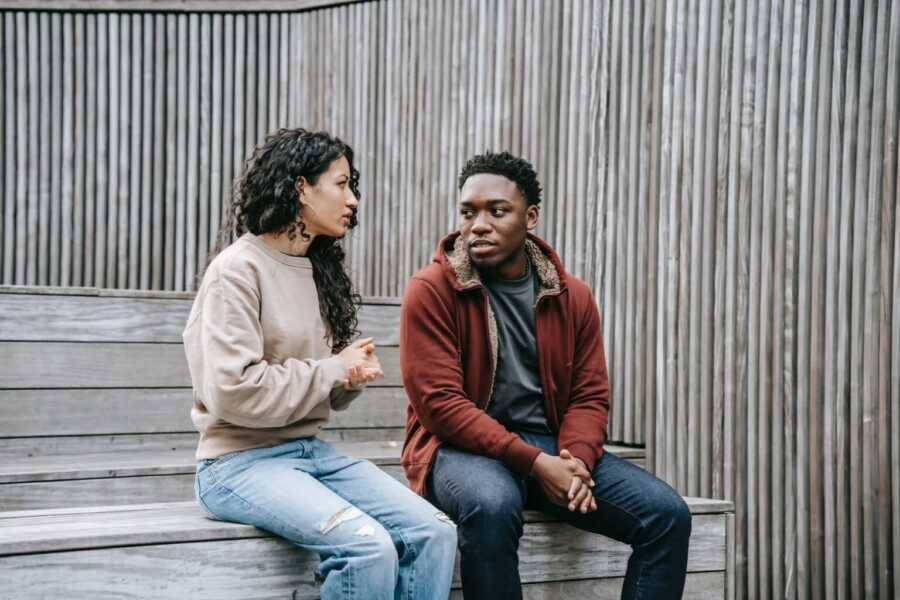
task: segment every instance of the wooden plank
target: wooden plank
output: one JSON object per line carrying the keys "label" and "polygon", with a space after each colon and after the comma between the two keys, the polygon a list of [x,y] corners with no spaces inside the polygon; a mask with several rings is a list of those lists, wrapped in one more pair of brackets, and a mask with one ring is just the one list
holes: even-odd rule
{"label": "wooden plank", "polygon": [[[41,175],[42,161],[40,157],[42,148],[33,135],[21,142],[26,150],[19,155],[23,162],[22,169],[26,185],[24,191],[27,210],[19,213],[21,237],[16,236],[24,266],[24,283],[32,285],[43,283],[39,278],[43,252],[39,254],[40,228],[41,214],[40,207]],[[40,93],[40,54],[39,13],[31,12],[25,14],[27,26],[27,34],[22,30],[24,58],[20,63],[20,73],[24,72],[26,84],[18,93],[26,94],[29,101],[21,103],[21,117],[27,116],[28,129],[39,135],[46,120],[42,118],[41,102],[47,98]]]}
{"label": "wooden plank", "polygon": [[838,503],[842,494],[838,491],[836,481],[841,476],[839,465],[843,462],[837,429],[842,425],[837,421],[840,410],[837,388],[838,372],[843,370],[843,365],[836,365],[838,349],[841,344],[838,337],[839,323],[840,253],[839,243],[842,206],[840,191],[842,174],[846,167],[841,160],[844,131],[840,115],[843,108],[843,83],[846,71],[846,56],[843,50],[847,35],[847,6],[839,6],[834,21],[834,32],[828,42],[831,46],[832,84],[830,134],[827,177],[828,217],[827,230],[826,283],[824,349],[824,373],[823,394],[826,399],[823,427],[823,445],[826,455],[823,467],[824,493],[824,586],[827,600],[837,599],[840,587],[838,581],[844,563],[837,558],[844,533],[838,529],[843,511]]}
{"label": "wooden plank", "polygon": [[883,370],[887,368],[887,354],[889,345],[882,341],[889,325],[882,319],[886,312],[887,290],[881,289],[883,284],[890,285],[889,277],[882,273],[882,261],[888,262],[891,254],[882,254],[882,242],[890,238],[883,234],[885,227],[891,228],[890,216],[896,209],[892,205],[900,206],[896,198],[883,198],[883,176],[886,129],[893,129],[897,123],[885,123],[885,92],[887,61],[896,62],[896,56],[888,58],[887,28],[888,24],[888,3],[881,3],[875,12],[874,54],[868,64],[873,72],[872,115],[869,136],[861,138],[871,145],[871,157],[868,173],[868,205],[866,231],[866,255],[864,325],[864,374],[862,391],[863,483],[863,541],[865,547],[864,570],[864,591],[867,596],[886,600],[894,595],[887,586],[890,548],[886,538],[887,528],[881,525],[889,511],[889,504],[884,504],[885,494],[879,491],[889,486],[882,477],[882,473],[892,468],[889,462],[880,463],[887,433],[886,422],[888,417],[886,391],[887,382]]}
{"label": "wooden plank", "polygon": [[154,15],[146,14],[136,17],[136,27],[141,33],[140,37],[135,37],[135,55],[142,57],[134,66],[135,74],[140,73],[142,90],[139,137],[135,142],[137,157],[134,166],[142,175],[133,190],[136,206],[132,214],[131,229],[132,242],[129,270],[130,288],[150,289],[152,282],[152,263],[160,262],[152,259],[152,238],[159,228],[152,219],[156,210],[161,209],[154,201],[153,190],[162,183],[159,179],[154,180],[154,170],[162,166],[155,163],[155,154],[162,145],[154,142],[154,127],[162,126],[162,119],[154,120],[158,91],[161,81],[155,77],[154,37],[158,29],[154,24]]}
{"label": "wooden plank", "polygon": [[77,114],[79,101],[82,101],[80,85],[75,80],[75,72],[83,73],[83,51],[80,43],[75,51],[78,22],[74,15],[63,15],[62,20],[62,54],[67,57],[62,66],[62,94],[65,99],[62,106],[62,176],[61,193],[62,197],[60,279],[55,285],[71,285],[75,279],[75,265],[81,262],[75,257],[80,254],[81,247],[73,238],[74,229],[82,227],[76,202],[77,194],[75,187],[78,181],[75,145],[74,140],[78,139],[80,144],[83,137],[78,137],[78,127],[82,117]]}
{"label": "wooden plank", "polygon": [[[119,505],[154,502],[183,501],[193,498],[194,462],[186,463],[173,474],[159,468],[146,472],[132,466],[130,471],[115,471],[115,476],[109,476],[103,472],[95,472],[93,476],[81,479],[59,478],[70,474],[48,474],[38,481],[16,482],[6,482],[0,485],[0,511],[11,511]],[[367,442],[386,443],[403,437],[403,429],[325,430],[319,438],[337,444],[355,444]],[[380,468],[399,481],[406,484],[405,473],[400,465],[381,463]],[[193,445],[184,454],[192,457],[197,440],[193,440]],[[630,459],[635,464],[643,468],[643,459]],[[71,461],[74,455],[67,455],[66,460]],[[122,469],[114,464],[113,468]]]}
{"label": "wooden plank", "polygon": [[[193,464],[185,473],[130,476],[98,479],[83,479],[61,480],[21,483],[9,483],[0,485],[0,511],[53,510],[102,506],[122,506],[136,504],[189,501],[194,498],[195,469]],[[404,471],[400,465],[379,465],[382,470],[405,485],[406,481]]]}
{"label": "wooden plank", "polygon": [[195,473],[184,474],[88,479],[22,483],[8,483],[0,486],[0,511],[46,510],[50,509],[88,507],[103,505],[122,505],[152,502],[177,502],[191,500],[194,496]]}
{"label": "wooden plank", "polygon": [[16,89],[15,97],[12,103],[15,108],[15,119],[14,136],[9,136],[10,144],[10,156],[15,158],[14,166],[10,170],[11,174],[9,188],[14,188],[14,202],[10,199],[9,220],[11,225],[9,237],[14,243],[14,249],[10,249],[8,255],[14,258],[14,265],[10,265],[10,279],[17,284],[25,284],[26,240],[27,236],[24,230],[27,216],[27,171],[28,159],[27,136],[28,111],[27,78],[27,22],[25,13],[8,13],[8,27],[11,43],[15,43],[15,50],[8,65],[10,75],[8,79],[13,80],[10,89]]}
{"label": "wooden plank", "polygon": [[763,159],[765,143],[764,133],[767,93],[768,48],[770,33],[769,12],[764,2],[756,6],[757,40],[752,101],[753,105],[749,116],[752,123],[752,143],[749,161],[750,177],[748,200],[750,207],[748,218],[748,256],[749,273],[747,326],[750,333],[747,342],[746,363],[747,410],[746,415],[747,443],[747,518],[750,532],[748,536],[748,596],[768,600],[768,554],[763,549],[769,536],[765,496],[769,491],[762,486],[766,474],[761,466],[760,451],[767,427],[760,420],[760,405],[766,402],[761,392],[765,365],[759,346],[766,336],[760,332],[765,326],[761,320],[761,306],[766,302],[761,289],[766,266],[762,264],[761,249],[763,174]]}
{"label": "wooden plank", "polygon": [[[279,565],[284,572],[283,581],[273,577],[260,583],[258,574],[246,583],[235,582],[236,587],[225,587],[202,590],[201,594],[214,593],[223,598],[283,598],[288,596],[297,600],[319,600],[319,591],[310,578],[315,565],[311,556],[308,565],[305,561],[301,566],[309,566],[310,570],[306,575],[290,571],[289,565]],[[556,600],[560,598],[577,598],[587,600],[618,600],[624,578],[618,577],[596,579],[525,583],[522,587],[523,599],[528,600]],[[684,597],[694,600],[718,600],[724,598],[725,577],[722,572],[700,572],[687,574]],[[84,594],[90,598],[105,598],[109,588],[117,598],[141,597],[138,591],[136,596],[118,586],[106,587],[105,578],[101,577],[97,586],[85,586],[86,590],[66,588],[60,584],[59,589],[66,589],[66,597],[79,598]],[[229,556],[223,557],[217,556],[214,562],[216,571],[222,571],[228,576],[235,575],[246,567],[242,565],[237,551],[229,548]],[[171,568],[161,552],[149,559],[141,555],[141,577],[150,579],[149,574],[143,571],[156,566],[166,569]],[[461,600],[463,596],[458,581],[449,597],[454,600]],[[35,589],[30,586],[22,589],[31,592],[52,594],[57,593],[52,589]],[[179,549],[178,556],[191,551],[188,547]],[[130,552],[127,557],[134,558],[137,552]],[[141,589],[141,585],[137,585],[130,590]],[[292,583],[299,578],[302,584]],[[157,591],[155,587],[143,587],[152,590]],[[196,594],[201,590],[193,589],[192,593]],[[175,597],[163,594],[162,598]]]}
{"label": "wooden plank", "polygon": [[178,138],[179,124],[178,115],[180,111],[177,104],[180,90],[176,64],[178,53],[178,39],[175,16],[168,13],[165,17],[165,141],[165,186],[163,191],[164,203],[164,223],[157,223],[163,233],[160,240],[162,244],[158,256],[162,256],[162,266],[157,268],[161,273],[161,289],[172,290],[179,289],[175,284],[176,228],[176,206],[179,182],[176,167],[178,163]]}
{"label": "wooden plank", "polygon": [[[16,576],[2,591],[17,589],[41,596],[58,594],[62,590],[71,598],[101,597],[138,598],[149,590],[158,598],[178,598],[187,593],[229,598],[318,598],[319,590],[313,579],[318,558],[312,553],[298,550],[283,540],[225,540],[214,544],[191,543],[175,546],[156,546],[63,553],[49,556],[15,557],[3,561]],[[616,567],[601,569],[595,563],[595,559],[612,553],[599,549],[595,552],[582,552],[575,556],[575,567],[562,578],[570,579],[600,572],[603,579],[546,582],[555,569],[547,564],[550,560],[536,544],[538,537],[546,527],[529,527],[520,552],[525,597],[530,600],[561,597],[600,598],[615,598],[623,580],[614,575]],[[721,598],[722,573],[699,573],[689,575],[686,590],[691,598]],[[177,567],[185,560],[194,561],[202,556],[208,577],[198,578],[195,573]],[[40,559],[50,572],[69,580],[69,586],[53,578],[32,576]],[[126,577],[108,572],[108,565],[127,564],[132,567]],[[246,569],[249,556],[264,569]],[[575,595],[556,596],[562,590]],[[454,579],[454,587],[459,588],[458,574]]]}
{"label": "wooden plank", "polygon": [[197,207],[198,219],[196,226],[197,236],[194,259],[192,264],[193,272],[189,289],[196,289],[199,285],[211,245],[210,224],[215,204],[210,194],[212,151],[211,141],[213,134],[211,127],[213,105],[218,107],[217,99],[213,97],[212,80],[212,54],[213,49],[212,16],[208,14],[199,15],[199,123],[196,127],[199,131],[198,151],[199,157],[196,162],[199,179],[196,196],[194,201]]}
{"label": "wooden plank", "polygon": [[[0,437],[23,437],[47,435],[110,435],[134,433],[186,432],[194,430],[189,414],[192,406],[192,390],[188,388],[154,388],[150,389],[128,388],[109,389],[68,389],[0,390]],[[375,387],[366,390],[346,411],[332,411],[329,427],[342,428],[355,428],[404,427],[407,401],[403,387]]]}
{"label": "wooden plank", "polygon": [[[884,287],[891,290],[891,301],[886,301],[883,306],[891,315],[889,342],[883,338],[883,348],[889,348],[890,364],[886,366],[887,356],[883,357],[884,379],[889,380],[888,388],[881,393],[889,398],[890,420],[883,425],[889,430],[881,441],[891,449],[883,449],[885,463],[891,465],[900,464],[900,411],[896,408],[900,399],[900,317],[900,211],[896,210],[897,199],[900,192],[900,126],[897,119],[900,114],[900,65],[895,61],[890,61],[887,74],[888,100],[888,111],[884,119],[889,125],[885,133],[884,177],[883,196],[887,204],[894,198],[893,231],[883,222],[883,234],[893,238],[893,258],[890,257],[890,243],[884,243],[882,265],[885,280]],[[885,469],[885,474],[890,480],[889,486],[882,484],[881,491],[884,495],[884,513],[892,515],[890,530],[884,532],[890,541],[891,549],[890,556],[884,556],[884,577],[893,577],[886,582],[886,591],[900,589],[900,531],[900,476],[895,469]],[[900,51],[900,3],[896,2],[892,4],[890,22],[890,38],[888,56],[896,56]],[[889,271],[889,264],[893,264],[893,275]]]}
{"label": "wooden plank", "polygon": [[188,189],[190,141],[194,133],[188,130],[191,112],[192,88],[188,74],[191,67],[189,45],[190,40],[188,32],[190,17],[196,15],[175,15],[172,19],[173,38],[172,45],[175,58],[170,65],[171,70],[175,72],[174,90],[175,131],[172,140],[175,145],[173,170],[168,173],[175,183],[174,196],[174,233],[171,238],[174,246],[174,281],[166,287],[170,289],[181,290],[194,289],[186,285],[185,274],[191,233],[187,228],[194,198],[188,194]]}
{"label": "wooden plank", "polygon": [[[240,539],[269,538],[270,547],[293,547],[254,527],[204,518],[194,501],[167,504],[102,508],[0,514],[0,556],[49,552],[58,557],[60,552],[126,546],[145,546],[203,541],[207,543]],[[525,511],[525,533],[520,546],[520,570],[523,581],[564,579],[577,573],[581,578],[623,576],[631,548],[605,537],[577,530],[540,513]],[[725,513],[694,516],[688,562],[689,572],[724,570],[726,549]],[[4,571],[19,572],[14,559],[6,558],[0,564]],[[218,544],[210,544],[204,549],[215,552]],[[570,560],[558,561],[559,553],[564,553]],[[47,572],[57,572],[60,566]],[[52,560],[48,554],[43,560]]]}
{"label": "wooden plank", "polygon": [[[183,450],[181,459],[173,452],[157,455],[165,458],[169,453],[174,456],[168,460],[142,465],[131,459],[131,464],[108,462],[105,466],[94,457],[85,454],[87,459],[96,459],[78,471],[64,470],[74,460],[82,460],[81,456],[62,456],[55,464],[44,463],[46,470],[61,465],[61,471],[38,471],[3,474],[0,486],[0,511],[14,511],[105,506],[192,500],[196,464],[193,460],[194,448]],[[399,443],[382,439],[368,440],[336,440],[329,440],[337,447],[370,444],[394,444],[393,456],[376,457],[373,461],[386,473],[403,484],[407,484],[405,473],[399,463]],[[724,507],[720,504],[709,507],[705,512],[715,514],[721,513]],[[344,430],[339,433],[358,433],[360,430]],[[101,457],[111,461],[118,457]],[[640,466],[641,460],[631,461]]]}
{"label": "wooden plank", "polygon": [[[98,388],[121,387],[186,387],[191,384],[182,344],[110,343],[91,342],[79,343],[57,342],[8,342],[0,346],[0,389],[59,388],[93,387]],[[383,347],[377,352],[386,376],[374,383],[372,387],[393,387],[401,385],[398,348]]]}
{"label": "wooden plank", "polygon": [[150,135],[148,118],[152,95],[152,72],[148,73],[145,66],[152,63],[144,55],[144,50],[147,46],[143,25],[150,22],[150,17],[134,14],[127,16],[131,21],[131,104],[130,108],[131,126],[126,142],[130,143],[130,154],[128,158],[130,178],[127,194],[128,218],[120,228],[120,250],[119,279],[121,287],[141,288],[140,274],[142,237],[149,239],[151,225],[144,219],[149,214],[148,197],[142,203],[142,190],[149,190],[149,179],[153,176],[149,170],[150,157],[144,154],[150,147],[147,139]]}
{"label": "wooden plank", "polygon": [[108,46],[109,106],[108,163],[108,186],[105,194],[106,214],[104,221],[106,228],[106,237],[103,267],[105,275],[101,287],[120,287],[117,283],[118,239],[120,204],[120,168],[122,159],[120,130],[124,130],[121,120],[122,115],[127,116],[127,111],[121,109],[128,95],[128,86],[123,85],[127,78],[122,76],[120,65],[128,65],[128,60],[123,55],[121,44],[122,36],[126,35],[124,23],[128,16],[115,13],[107,14],[109,35]]}
{"label": "wooden plank", "polygon": [[[5,316],[0,322],[0,341],[34,341],[179,342],[192,305],[191,296],[161,297],[70,296],[38,294],[6,294],[0,288],[0,315]],[[375,338],[376,344],[383,346],[397,346],[399,342],[399,306],[390,304],[364,305],[358,313],[360,335]]]}
{"label": "wooden plank", "polygon": [[[522,587],[523,600],[558,600],[562,598],[577,598],[581,600],[619,600],[624,578],[604,578],[602,579],[526,583]],[[683,598],[691,600],[725,600],[725,575],[721,572],[709,572],[707,573],[689,573],[686,578]],[[462,590],[454,589],[450,595],[451,600],[463,600]]]}
{"label": "wooden plank", "polygon": [[[9,462],[20,460],[29,460],[37,456],[47,457],[65,455],[69,456],[96,453],[134,453],[149,452],[188,451],[196,449],[199,435],[195,432],[181,433],[55,436],[0,438],[0,461]],[[382,427],[373,429],[325,429],[317,436],[329,442],[344,443],[402,440],[406,436],[403,428]],[[642,458],[633,458],[632,461],[641,466]]]}
{"label": "wooden plank", "polygon": [[32,282],[41,285],[49,285],[49,260],[50,242],[49,238],[51,177],[50,166],[51,125],[50,120],[50,63],[49,14],[41,13],[38,18],[30,55],[35,61],[34,69],[30,74],[34,79],[35,89],[29,91],[34,94],[30,106],[38,120],[30,122],[30,128],[43,140],[49,140],[50,144],[32,144],[30,157],[38,158],[38,164],[35,168],[36,179],[32,181],[35,200],[33,213],[29,214],[29,231],[35,237],[28,242],[34,245],[35,251],[31,256],[29,268],[36,266],[36,280]]}
{"label": "wooden plank", "polygon": [[[223,176],[230,161],[226,157],[228,145],[232,143],[231,134],[232,118],[223,119],[223,112],[230,118],[233,107],[233,90],[231,84],[231,68],[233,64],[233,55],[228,59],[222,45],[227,43],[230,51],[233,34],[230,28],[233,23],[233,19],[227,19],[228,26],[222,14],[212,15],[211,50],[211,139],[209,185],[209,221],[205,245],[201,247],[202,256],[198,269],[198,277],[203,275],[210,251],[215,247],[223,215],[224,190],[230,188],[230,174]],[[225,73],[223,86],[223,70]],[[222,34],[225,27],[226,34]]]}
{"label": "wooden plank", "polygon": [[[3,163],[4,181],[3,190],[3,244],[2,281],[15,281],[15,211],[17,199],[16,180],[17,167],[16,144],[17,139],[13,134],[17,129],[17,108],[18,94],[4,94],[3,121],[3,148],[4,152]],[[16,52],[17,42],[15,14],[6,11],[3,15],[3,83],[6,90],[16,89]]]}
{"label": "wooden plank", "polygon": [[72,213],[64,211],[65,197],[62,192],[63,164],[63,101],[68,102],[72,95],[66,96],[59,92],[63,87],[62,71],[63,67],[62,50],[63,39],[62,32],[63,14],[52,14],[47,17],[49,24],[49,51],[44,60],[49,64],[44,66],[45,72],[49,71],[49,77],[42,82],[42,94],[47,95],[50,106],[47,128],[50,132],[51,148],[45,151],[45,159],[48,152],[50,157],[47,177],[50,181],[47,207],[49,222],[49,271],[47,285],[60,285],[62,230],[62,221]]}
{"label": "wooden plank", "polygon": [[[4,463],[0,467],[0,483],[15,483],[83,479],[92,479],[147,476],[184,473],[193,473],[196,467],[195,448],[183,448],[174,450],[110,452],[93,454],[65,455],[46,457],[41,456]],[[365,458],[379,465],[398,465],[400,460],[401,443],[397,441],[344,442],[338,446],[338,450],[350,456]]]}
{"label": "wooden plank", "polygon": [[178,17],[180,21],[187,20],[187,30],[183,32],[185,45],[183,49],[188,57],[182,64],[186,63],[187,79],[183,81],[182,92],[182,102],[186,98],[186,154],[179,166],[185,167],[186,175],[183,181],[185,193],[183,197],[184,230],[179,239],[184,238],[183,282],[177,289],[194,290],[197,286],[195,280],[196,276],[198,244],[198,218],[205,199],[199,196],[200,156],[200,131],[202,127],[200,119],[200,88],[204,83],[200,78],[201,47],[203,43],[200,37],[200,14],[193,13]]}
{"label": "wooden plank", "polygon": [[[850,333],[850,488],[861,491],[868,481],[869,443],[865,436],[872,425],[865,420],[874,418],[870,411],[871,394],[872,358],[866,345],[871,342],[873,324],[868,323],[866,318],[869,304],[867,289],[869,220],[873,219],[871,203],[878,194],[869,188],[869,171],[871,162],[879,160],[870,151],[871,128],[877,115],[873,115],[873,89],[876,77],[871,66],[873,62],[877,6],[867,5],[863,7],[861,47],[859,119],[856,124],[857,143],[856,154],[856,168],[853,192],[855,197],[868,200],[854,202],[853,232],[851,265],[853,274],[851,288]],[[864,596],[871,568],[870,549],[873,549],[872,531],[865,531],[864,526],[871,524],[869,513],[872,494],[854,493],[850,497],[850,591],[853,596]]]}
{"label": "wooden plank", "polygon": [[[116,169],[118,181],[115,191],[115,203],[118,208],[117,228],[111,244],[117,250],[109,256],[113,266],[110,281],[114,287],[127,287],[130,244],[129,226],[133,204],[131,193],[131,181],[134,175],[133,171],[139,167],[136,156],[131,160],[131,143],[137,141],[138,135],[130,135],[135,121],[140,122],[139,110],[135,111],[131,106],[132,92],[132,82],[139,79],[138,74],[132,70],[133,57],[132,32],[132,15],[126,14],[120,16],[119,25],[121,34],[117,49],[120,54],[118,110],[119,114],[118,144]],[[139,199],[135,192],[134,199]]]}
{"label": "wooden plank", "polygon": [[[128,447],[115,449],[91,448],[89,452],[77,454],[70,453],[49,455],[17,456],[0,460],[0,483],[6,484],[13,483],[148,476],[187,473],[194,473],[196,444],[188,445],[186,441],[170,447],[155,443],[152,447]],[[399,465],[403,441],[393,440],[373,440],[369,441],[333,441],[338,449],[350,456],[365,458],[379,465]],[[733,509],[733,504],[727,501],[697,498],[692,498],[691,503],[698,513],[717,513]],[[608,446],[608,450],[627,460],[641,460],[642,450],[626,450]]]}
{"label": "wooden plank", "polygon": [[267,0],[251,3],[239,0],[0,0],[0,9],[20,11],[29,10],[60,11],[76,11],[80,12],[99,11],[107,12],[116,11],[147,11],[172,13],[187,12],[227,12],[231,13],[252,12],[271,12],[304,11],[324,7],[331,7],[358,2],[361,0]]}
{"label": "wooden plank", "polygon": [[55,296],[97,296],[131,298],[185,299],[193,299],[196,294],[192,292],[166,290],[162,291],[150,290],[137,290],[76,286],[55,286],[51,287],[20,285],[0,285],[0,294],[17,294]]}

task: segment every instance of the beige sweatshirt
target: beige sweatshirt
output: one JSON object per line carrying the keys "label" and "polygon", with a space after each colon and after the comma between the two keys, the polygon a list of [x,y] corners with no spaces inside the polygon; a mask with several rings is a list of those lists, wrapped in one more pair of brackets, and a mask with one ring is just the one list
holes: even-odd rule
{"label": "beige sweatshirt", "polygon": [[214,458],[232,451],[277,445],[297,438],[316,435],[327,421],[331,409],[345,409],[360,390],[346,391],[341,384],[348,372],[340,359],[332,355],[321,316],[311,263],[308,258],[291,256],[279,252],[249,232],[220,253],[208,267],[193,305],[183,337],[193,388],[192,421],[201,434],[196,459]]}

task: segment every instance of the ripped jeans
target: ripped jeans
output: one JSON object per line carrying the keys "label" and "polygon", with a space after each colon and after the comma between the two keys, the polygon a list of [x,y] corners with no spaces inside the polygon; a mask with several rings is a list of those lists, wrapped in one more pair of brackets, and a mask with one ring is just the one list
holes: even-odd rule
{"label": "ripped jeans", "polygon": [[319,555],[321,560],[317,576],[322,600],[359,598],[374,599],[444,600],[449,594],[456,552],[456,530],[452,522],[429,503],[369,462],[340,455],[330,444],[311,436],[269,448],[250,449],[199,462],[195,488],[200,505],[211,518],[248,524],[269,531]]}

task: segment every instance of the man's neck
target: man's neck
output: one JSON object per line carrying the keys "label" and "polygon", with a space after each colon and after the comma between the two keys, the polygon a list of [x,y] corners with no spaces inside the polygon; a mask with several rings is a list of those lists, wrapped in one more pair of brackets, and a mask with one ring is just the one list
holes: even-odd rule
{"label": "man's neck", "polygon": [[527,255],[524,246],[513,256],[507,261],[490,270],[486,271],[486,275],[490,278],[509,281],[521,279],[526,276],[528,261]]}

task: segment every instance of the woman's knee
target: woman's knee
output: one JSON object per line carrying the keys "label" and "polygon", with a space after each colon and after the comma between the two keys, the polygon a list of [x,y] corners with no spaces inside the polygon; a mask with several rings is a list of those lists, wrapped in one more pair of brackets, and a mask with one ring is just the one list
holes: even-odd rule
{"label": "woman's knee", "polygon": [[396,569],[398,561],[397,550],[389,533],[379,523],[365,523],[354,533],[355,543],[351,544],[351,552],[372,562],[377,563],[383,568]]}
{"label": "woman's knee", "polygon": [[455,555],[457,546],[457,533],[456,526],[450,518],[443,513],[438,511],[426,524],[424,528],[424,540],[428,553],[436,557],[453,559]]}

